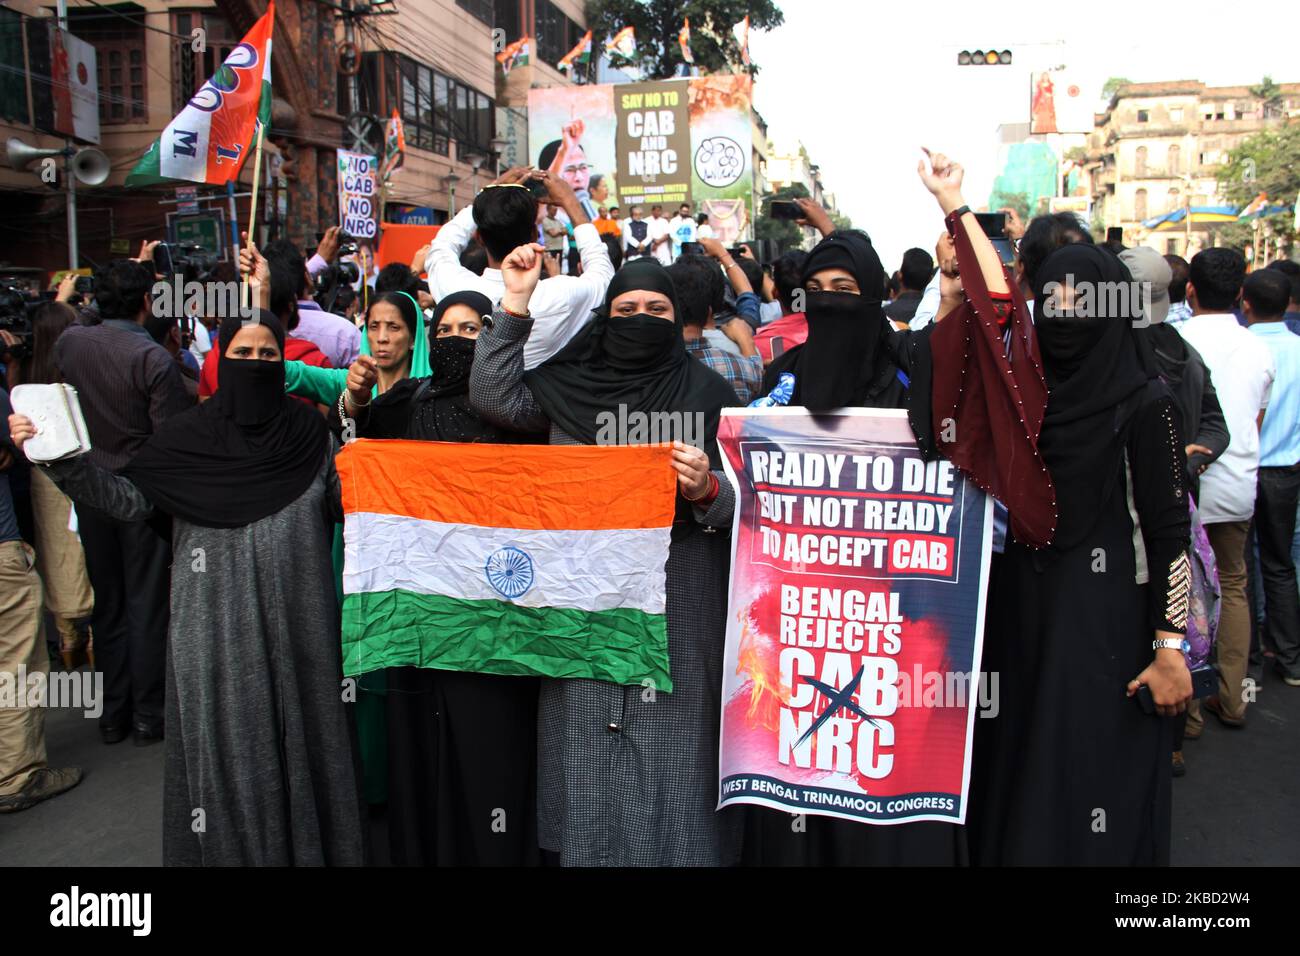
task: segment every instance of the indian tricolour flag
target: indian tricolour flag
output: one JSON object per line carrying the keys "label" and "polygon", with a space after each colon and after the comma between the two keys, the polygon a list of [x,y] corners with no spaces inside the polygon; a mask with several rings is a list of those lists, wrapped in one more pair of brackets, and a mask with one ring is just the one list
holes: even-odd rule
{"label": "indian tricolour flag", "polygon": [[676,489],[670,446],[563,446],[464,444],[360,439],[348,444],[336,458],[344,507],[343,658],[345,675],[352,676],[387,667],[408,666],[498,674],[593,679],[670,691],[665,610],[665,576]]}
{"label": "indian tricolour flag", "polygon": [[593,32],[589,30],[569,52],[557,63],[557,70],[566,71],[574,64],[587,64],[590,60]]}
{"label": "indian tricolour flag", "polygon": [[635,54],[636,50],[635,27],[629,26],[623,28],[606,41],[606,53],[612,57],[616,54],[630,60]]}
{"label": "indian tricolour flag", "polygon": [[271,61],[274,8],[273,2],[240,43],[234,47],[214,75],[199,89],[127,176],[126,186],[145,185],[174,180],[221,184],[235,179],[253,147],[258,123],[264,130],[269,127],[271,115]]}
{"label": "indian tricolour flag", "polygon": [[501,64],[504,75],[508,75],[511,69],[516,66],[527,66],[530,61],[531,37],[525,36],[508,45],[497,56],[497,60]]}

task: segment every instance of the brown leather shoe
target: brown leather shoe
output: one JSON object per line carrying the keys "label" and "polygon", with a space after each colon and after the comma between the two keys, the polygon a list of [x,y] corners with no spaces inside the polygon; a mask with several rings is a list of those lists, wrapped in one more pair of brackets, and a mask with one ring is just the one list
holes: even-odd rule
{"label": "brown leather shoe", "polygon": [[1213,714],[1224,727],[1232,729],[1241,729],[1245,727],[1246,722],[1244,717],[1238,718],[1228,716],[1222,709],[1220,700],[1218,696],[1213,696],[1203,700],[1203,708]]}
{"label": "brown leather shoe", "polygon": [[58,769],[46,767],[38,769],[32,773],[24,787],[16,794],[0,797],[0,813],[18,812],[29,808],[45,800],[70,790],[81,782],[84,772],[79,768],[66,768]]}
{"label": "brown leather shoe", "polygon": [[1172,755],[1172,775],[1175,777],[1183,777],[1186,773],[1186,767],[1182,751],[1174,751]]}

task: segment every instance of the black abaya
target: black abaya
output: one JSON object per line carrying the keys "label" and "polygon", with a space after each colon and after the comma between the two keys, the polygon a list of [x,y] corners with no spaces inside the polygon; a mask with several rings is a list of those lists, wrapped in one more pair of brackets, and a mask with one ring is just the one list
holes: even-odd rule
{"label": "black abaya", "polygon": [[[1078,544],[1059,553],[1036,552],[1010,539],[991,583],[983,669],[998,676],[996,717],[976,719],[969,823],[973,861],[979,865],[1160,865],[1169,862],[1172,719],[1144,713],[1125,693],[1126,684],[1151,663],[1153,631],[1175,629],[1169,620],[1171,566],[1175,575],[1187,543],[1187,505],[1180,483],[1182,439],[1174,422],[1173,401],[1161,385],[1152,382],[1133,417],[1126,447],[1131,481],[1122,458],[1098,519]],[[1139,553],[1150,570],[1150,584],[1134,584]],[[1140,523],[1140,550],[1135,548],[1133,508]]]}
{"label": "black abaya", "polygon": [[[810,341],[789,351],[769,366],[762,389],[766,393],[775,387],[782,371],[797,375],[791,405],[805,405],[810,401],[825,408],[841,404],[873,408],[908,408],[914,368],[910,360],[925,351],[911,348],[911,344],[928,336],[928,332],[895,332],[889,328],[879,305],[881,265],[864,234],[838,233],[823,242],[804,269],[805,280],[821,268],[838,267],[854,273],[862,291],[860,317],[864,330],[851,329],[848,305],[858,297],[843,293],[808,293],[832,306],[825,322],[810,321]],[[751,866],[815,866],[964,865],[967,861],[965,828],[950,823],[927,821],[886,826],[867,824],[810,814],[797,815],[765,807],[746,805],[742,863]],[[826,344],[812,341],[824,328],[828,334]]]}
{"label": "black abaya", "polygon": [[490,866],[538,865],[536,788],[537,718],[539,683],[537,679],[404,667],[387,670],[388,766],[390,852],[395,865]]}

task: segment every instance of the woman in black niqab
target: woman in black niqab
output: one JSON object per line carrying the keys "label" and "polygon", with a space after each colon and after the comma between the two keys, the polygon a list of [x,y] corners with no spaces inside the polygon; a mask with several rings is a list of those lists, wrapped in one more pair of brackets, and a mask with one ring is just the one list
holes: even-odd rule
{"label": "woman in black niqab", "polygon": [[[536,730],[539,681],[535,678],[473,673],[404,666],[385,669],[383,676],[389,849],[395,865],[484,866],[528,866],[541,862],[536,839]],[[362,408],[357,419],[361,437],[449,442],[524,443],[537,439],[487,422],[468,403],[468,388],[477,340],[469,334],[454,334],[428,339],[429,376],[401,380]],[[486,320],[493,303],[481,293],[461,290],[438,301],[430,326],[435,331],[452,307],[467,307]],[[415,307],[399,304],[409,325],[424,320]],[[489,825],[500,814],[511,824],[503,833]],[[473,323],[454,322],[461,330]],[[369,689],[381,686],[371,679]]]}
{"label": "woman in black niqab", "polygon": [[[802,275],[809,329],[808,341],[779,357],[767,370],[763,391],[774,389],[782,372],[793,372],[797,381],[789,404],[820,411],[846,407],[902,408],[908,404],[910,379],[898,364],[900,354],[915,355],[899,346],[919,333],[896,333],[883,312],[884,270],[867,235],[857,230],[832,232],[809,255]],[[745,807],[744,862],[756,866],[954,865],[966,862],[966,843],[960,827],[944,822],[925,821],[892,826],[875,826],[808,814],[800,831],[791,827],[791,814],[762,807]],[[829,269],[851,274],[859,293],[834,289],[840,283],[826,274]],[[918,387],[928,387],[929,375],[924,375]],[[924,420],[929,421],[927,402]]]}
{"label": "woman in black niqab", "polygon": [[[284,395],[283,331],[273,316],[262,311],[255,324],[227,318],[222,326],[218,393],[211,401],[166,421],[121,474],[112,474],[80,458],[54,464],[49,474],[72,498],[122,522],[147,521],[158,509],[174,516],[168,628],[162,846],[165,865],[220,866],[360,865],[365,859],[365,839],[349,721],[339,690],[341,646],[330,556],[330,529],[343,516],[329,433],[319,413]],[[192,828],[196,805],[205,810],[205,827]],[[234,358],[247,347],[256,358]],[[255,336],[244,325],[261,325]]]}
{"label": "woman in black niqab", "polygon": [[[167,420],[122,471],[159,510],[191,523],[212,528],[231,528],[250,524],[277,512],[301,496],[317,475],[329,438],[324,421],[314,409],[285,395],[283,353],[285,333],[278,319],[271,312],[259,309],[255,323],[248,323],[238,317],[223,319],[218,340],[226,346],[218,362],[219,389],[213,399]],[[230,353],[234,337],[245,324],[259,324],[271,332],[282,356],[277,360],[231,358]]]}
{"label": "woman in black niqab", "polygon": [[[843,407],[901,407],[906,400],[906,374],[901,378],[890,343],[892,329],[881,304],[885,297],[883,266],[868,236],[857,229],[834,232],[819,243],[808,256],[802,273],[808,326],[808,340],[777,358],[766,370],[763,386],[765,394],[775,388],[783,371],[795,373],[795,390],[789,404],[820,411]],[[811,279],[827,270],[839,270],[852,274],[859,293],[820,288],[807,290]]]}
{"label": "woman in black niqab", "polygon": [[[1133,323],[1141,318],[1134,297],[1118,295],[1133,279],[1123,262],[1100,246],[1075,243],[1061,247],[1050,255],[1037,272],[1035,328],[1050,394],[1038,445],[1052,477],[1057,496],[1058,522],[1051,548],[1058,553],[1077,545],[1100,515],[1101,506],[1115,488],[1129,427],[1149,383],[1157,376]],[[1122,312],[1101,314],[1102,296],[1125,308]]]}
{"label": "woman in black niqab", "polygon": [[731,485],[720,474],[716,433],[721,407],[738,404],[730,384],[685,352],[675,287],[661,264],[641,259],[628,263],[614,277],[594,318],[552,359],[530,372],[524,370],[523,349],[534,324],[526,309],[536,287],[541,249],[531,245],[516,249],[502,264],[508,292],[478,342],[470,390],[473,407],[505,428],[548,429],[551,444],[606,444],[629,439],[609,427],[611,416],[681,412],[683,423],[703,421],[702,435],[683,436],[703,447],[674,447],[672,456],[678,483],[676,512],[665,572],[664,610],[672,693],[646,693],[646,688],[585,679],[543,679],[538,723],[538,842],[564,865],[726,865],[738,860],[741,816],[716,810],[717,755],[731,527],[735,500]]}
{"label": "woman in black niqab", "polygon": [[[541,366],[525,374],[524,380],[551,422],[585,444],[596,444],[603,414],[625,405],[627,412],[656,412],[703,413],[705,420],[704,446],[713,469],[722,468],[715,440],[721,407],[737,404],[735,393],[723,378],[686,353],[676,291],[668,272],[654,259],[639,259],[626,264],[611,281],[604,305],[566,347]],[[620,295],[632,291],[653,291],[666,296],[672,304],[672,319],[646,314],[610,316],[611,306]]]}
{"label": "woman in black niqab", "polygon": [[[1171,822],[1170,794],[1172,726],[1168,717],[1146,713],[1132,697],[1141,680],[1157,698],[1190,692],[1191,681],[1178,648],[1153,650],[1153,640],[1181,635],[1187,612],[1189,519],[1183,484],[1184,444],[1173,398],[1158,377],[1133,322],[1140,318],[1129,272],[1119,259],[1100,247],[1073,243],[1052,253],[1037,273],[1035,330],[1049,392],[1038,446],[1055,486],[1058,515],[1051,545],[1037,552],[1012,536],[990,589],[983,669],[999,676],[999,714],[975,724],[969,825],[973,858],[981,865],[1156,865],[1168,862]],[[1106,828],[1092,826],[1098,806],[1106,809]]]}

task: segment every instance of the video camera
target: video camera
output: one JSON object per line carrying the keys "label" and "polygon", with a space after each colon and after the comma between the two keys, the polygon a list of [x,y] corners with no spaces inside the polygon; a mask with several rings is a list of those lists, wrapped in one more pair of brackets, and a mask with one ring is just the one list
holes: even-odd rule
{"label": "video camera", "polygon": [[0,358],[15,361],[23,360],[30,355],[32,332],[30,312],[41,304],[41,300],[32,301],[19,289],[12,286],[0,288],[0,331],[8,332],[19,340],[12,346],[0,340]]}
{"label": "video camera", "polygon": [[359,245],[355,237],[345,231],[340,231],[338,235],[339,244],[337,256],[355,255],[358,251]]}
{"label": "video camera", "polygon": [[326,312],[334,312],[339,291],[343,288],[349,288],[355,285],[360,278],[360,270],[355,262],[334,262],[315,276],[315,301]]}
{"label": "video camera", "polygon": [[204,247],[194,242],[173,244],[161,242],[155,246],[153,254],[154,269],[156,274],[169,277],[179,273],[185,282],[193,281],[204,282],[210,279],[218,260],[216,255],[208,252]]}

